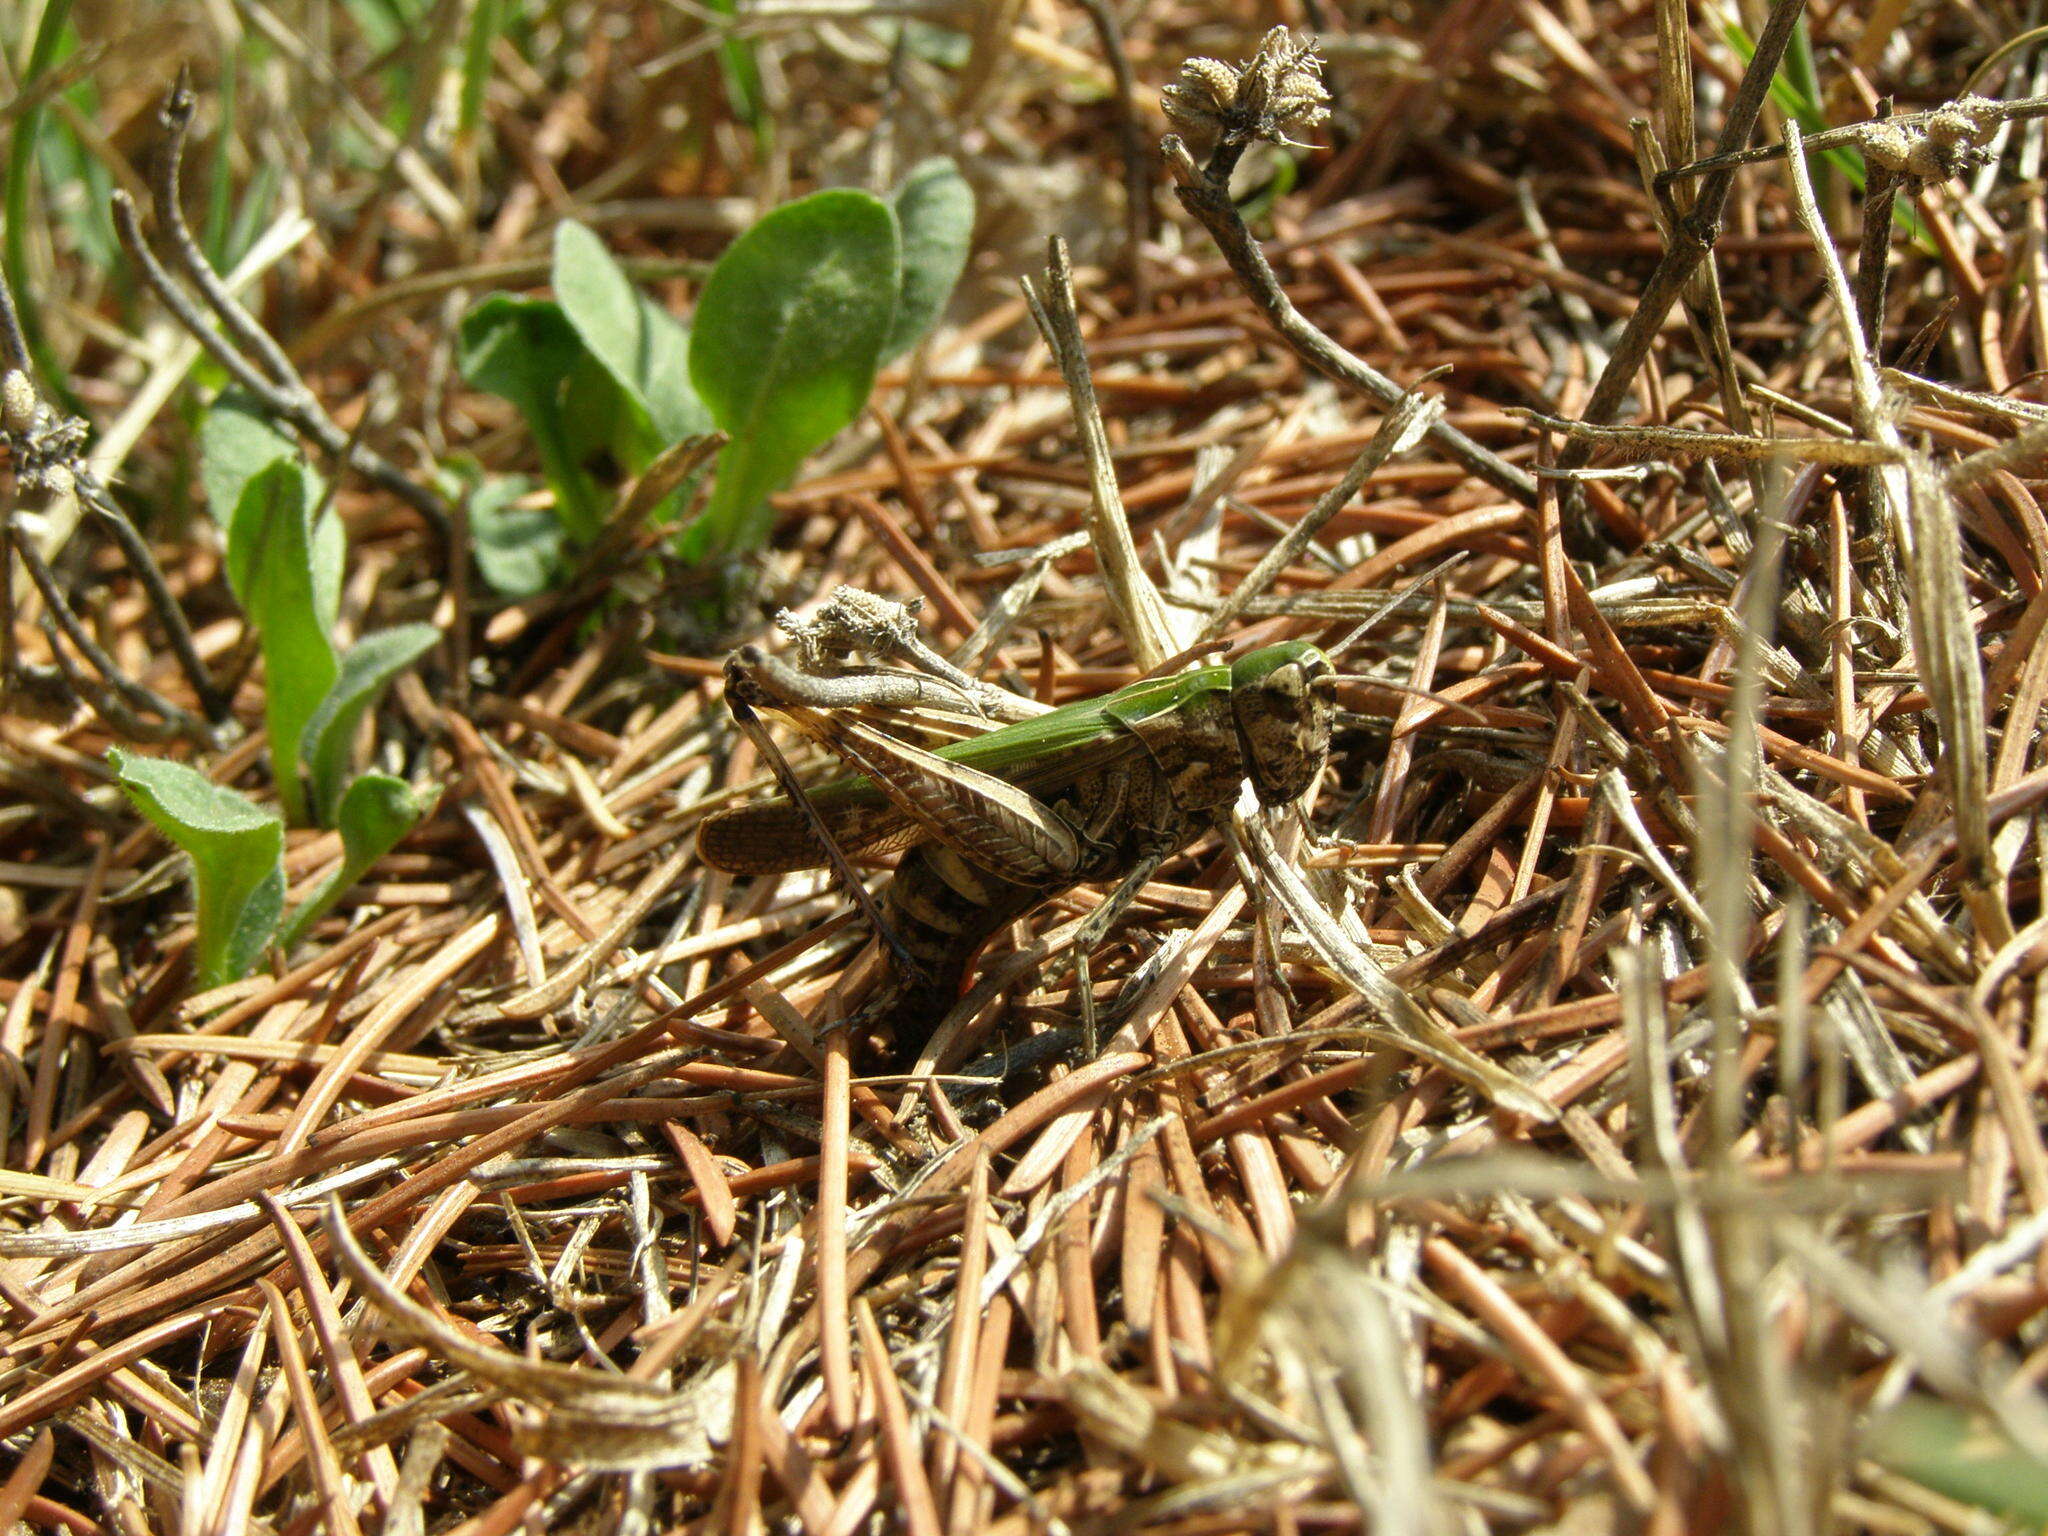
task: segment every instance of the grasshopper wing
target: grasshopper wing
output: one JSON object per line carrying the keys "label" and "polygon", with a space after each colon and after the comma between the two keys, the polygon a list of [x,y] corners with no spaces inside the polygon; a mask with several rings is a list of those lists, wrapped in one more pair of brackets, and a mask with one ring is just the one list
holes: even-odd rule
{"label": "grasshopper wing", "polygon": [[[1042,797],[1051,797],[1081,774],[1107,765],[1140,748],[1138,738],[1105,710],[1100,699],[1077,702],[1029,721],[948,744],[934,755],[995,776]],[[781,796],[720,812],[702,824],[698,836],[699,855],[712,867],[740,874],[770,874],[823,866],[827,862],[800,807]],[[862,774],[828,782],[811,792],[811,804],[848,858],[875,858],[924,840],[927,834]]]}
{"label": "grasshopper wing", "polygon": [[[701,824],[698,834],[699,856],[712,867],[737,874],[771,874],[824,866],[828,861],[800,807],[781,796],[719,812]],[[920,838],[920,830],[865,780],[861,777],[832,781],[812,793],[812,804],[848,858],[873,857],[908,846]]]}

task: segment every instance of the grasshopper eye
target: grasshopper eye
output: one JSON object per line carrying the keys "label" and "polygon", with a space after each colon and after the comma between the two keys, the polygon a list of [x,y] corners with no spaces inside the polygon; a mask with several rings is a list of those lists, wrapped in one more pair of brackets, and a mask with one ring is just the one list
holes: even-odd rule
{"label": "grasshopper eye", "polygon": [[1233,667],[1233,705],[1247,773],[1261,802],[1271,807],[1298,797],[1314,782],[1327,756],[1331,720],[1335,712],[1333,669],[1319,650],[1299,642],[1288,642],[1252,654]]}

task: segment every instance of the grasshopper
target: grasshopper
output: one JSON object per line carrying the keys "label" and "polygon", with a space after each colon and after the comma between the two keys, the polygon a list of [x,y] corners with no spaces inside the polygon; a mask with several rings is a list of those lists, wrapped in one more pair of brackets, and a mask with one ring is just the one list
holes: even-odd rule
{"label": "grasshopper", "polygon": [[805,792],[808,810],[786,795],[720,812],[702,825],[697,846],[706,863],[732,873],[767,874],[821,866],[832,860],[820,830],[850,859],[904,852],[882,896],[879,921],[893,954],[893,975],[873,1009],[906,1059],[919,1053],[956,1001],[976,952],[1003,926],[1078,883],[1119,883],[1075,939],[1087,1011],[1086,955],[1160,865],[1231,811],[1246,780],[1266,808],[1292,803],[1314,784],[1326,760],[1338,681],[1326,656],[1311,643],[1292,641],[1263,647],[1234,661],[1149,680],[931,750],[904,743],[857,717],[852,705],[929,703],[944,687],[907,674],[826,678],[798,669],[752,645],[728,662],[728,696],[736,711],[772,706],[855,771]]}

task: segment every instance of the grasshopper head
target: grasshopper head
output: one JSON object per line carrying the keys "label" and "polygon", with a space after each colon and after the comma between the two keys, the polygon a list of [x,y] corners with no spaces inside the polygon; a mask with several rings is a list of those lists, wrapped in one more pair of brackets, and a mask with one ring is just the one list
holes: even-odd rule
{"label": "grasshopper head", "polygon": [[1335,704],[1336,677],[1330,662],[1316,646],[1303,641],[1291,641],[1261,648],[1235,661],[1230,672],[1232,706],[1248,772],[1260,802],[1275,807],[1297,798],[1311,785],[1326,760]]}

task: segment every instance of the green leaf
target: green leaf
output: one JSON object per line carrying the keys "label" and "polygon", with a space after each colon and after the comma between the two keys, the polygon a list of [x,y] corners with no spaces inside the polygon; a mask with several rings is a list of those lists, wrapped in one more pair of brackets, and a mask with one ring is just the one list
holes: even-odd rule
{"label": "green leaf", "polygon": [[473,553],[485,581],[500,595],[515,598],[531,597],[547,590],[564,572],[562,527],[553,508],[519,505],[534,483],[522,476],[507,476],[481,485],[470,495],[468,513]]}
{"label": "green leaf", "polygon": [[277,460],[297,458],[295,440],[277,430],[244,393],[229,389],[216,398],[200,426],[201,480],[210,512],[226,533],[246,483]]}
{"label": "green leaf", "polygon": [[1926,1398],[1908,1398],[1873,1422],[1865,1446],[1870,1458],[1942,1494],[2036,1529],[2048,1518],[2048,1465],[2030,1455],[1987,1418]]}
{"label": "green leaf", "polygon": [[556,495],[559,515],[570,536],[582,544],[595,537],[601,523],[603,500],[593,482],[577,463],[564,412],[564,389],[585,353],[582,341],[557,302],[496,294],[484,298],[464,316],[459,329],[458,365],[468,383],[502,397],[518,408],[532,434],[545,476]]}
{"label": "green leaf", "polygon": [[220,240],[221,255],[217,265],[224,271],[233,269],[247,256],[264,230],[271,226],[281,201],[285,176],[289,173],[278,160],[262,159],[239,183],[230,172],[222,172],[217,181],[228,189],[232,217]]}
{"label": "green leaf", "polygon": [[344,0],[344,7],[362,33],[365,44],[376,56],[397,48],[416,34],[413,30],[424,22],[423,7],[414,0]]}
{"label": "green leaf", "polygon": [[[1810,38],[1803,16],[1796,24],[1779,69],[1767,89],[1772,102],[1808,134],[1826,131],[1827,125]],[[1840,173],[1859,195],[1866,191],[1866,168],[1860,151],[1842,146],[1820,152],[1814,178],[1819,183],[1828,167]],[[1934,256],[1938,250],[1911,199],[1901,194],[1894,194],[1894,217],[1901,230],[1925,255]],[[1747,67],[1756,53],[1755,42],[1738,23],[1725,23],[1723,33]],[[1816,188],[1825,204],[1825,185]]]}
{"label": "green leaf", "polygon": [[584,351],[562,383],[563,444],[574,465],[598,494],[600,508],[607,513],[616,500],[617,489],[655,457],[662,445],[645,410],[593,355]]}
{"label": "green leaf", "polygon": [[700,294],[691,341],[690,372],[699,396],[732,440],[721,454],[716,483],[705,514],[684,542],[684,553],[693,558],[751,550],[764,544],[770,525],[766,497],[793,477],[805,456],[852,420],[866,401],[895,307],[901,258],[895,218],[886,204],[863,191],[832,188],[771,211],[723,254]]}
{"label": "green leaf", "polygon": [[403,779],[374,772],[355,779],[340,803],[337,820],[344,847],[343,864],[293,913],[280,942],[288,952],[333,904],[428,813],[438,798],[438,789],[419,796]]}
{"label": "green leaf", "polygon": [[[237,522],[249,482],[279,461],[298,464],[305,483],[307,506],[323,506],[325,483],[302,459],[296,441],[278,430],[246,394],[230,389],[216,398],[201,425],[201,481],[210,511],[222,529],[227,548],[226,567],[230,585],[245,611],[256,617],[244,585],[251,557],[251,531]],[[315,593],[323,623],[331,628],[338,613],[346,549],[345,532],[338,518],[323,511],[312,530],[313,563],[317,578]]]}
{"label": "green leaf", "polygon": [[1791,36],[1781,62],[1780,76],[1787,81],[1809,102],[1819,103],[1823,97],[1808,19],[1802,15],[1794,22]]}
{"label": "green leaf", "polygon": [[[0,178],[0,278],[12,292],[22,332],[42,384],[68,413],[86,415],[85,408],[69,385],[69,375],[45,336],[41,299],[47,284],[39,280],[30,262],[30,231],[44,228],[48,209],[32,210],[30,204],[39,145],[44,141],[46,105],[37,88],[77,39],[69,24],[74,0],[50,0],[41,9],[25,64],[16,78],[13,98],[19,105],[13,115],[4,180]],[[16,35],[8,37],[9,49],[18,55]],[[23,12],[9,18],[18,30]]]}
{"label": "green leaf", "polygon": [[240,978],[254,969],[275,932],[284,897],[284,822],[236,791],[215,784],[195,770],[175,762],[132,755],[114,747],[108,754],[123,790],[136,808],[190,858],[193,868],[197,923],[198,982],[203,991]]}
{"label": "green leaf", "polygon": [[230,530],[228,544],[230,575],[258,633],[265,662],[265,712],[273,774],[287,818],[303,824],[307,806],[299,778],[298,746],[307,720],[335,680],[337,664],[330,635],[331,605],[323,595],[339,586],[339,559],[330,571],[310,525],[310,474],[295,460],[279,460],[258,474],[245,485]]}
{"label": "green leaf", "polygon": [[578,223],[564,220],[555,233],[552,280],[559,305],[587,349],[648,416],[659,439],[657,449],[709,429],[710,418],[689,379],[689,331],[634,285],[595,233]]}
{"label": "green leaf", "polygon": [[359,722],[394,678],[439,642],[440,632],[431,624],[411,624],[367,635],[347,652],[329,689],[303,725],[298,752],[310,778],[314,814],[327,825],[341,801],[350,748]]}
{"label": "green leaf", "polygon": [[[80,135],[80,126],[105,119],[104,95],[89,75],[51,96],[51,101],[64,103],[63,115],[45,120],[38,131],[35,157],[41,186],[58,192],[48,203],[46,216],[62,239],[95,273],[110,274],[120,266],[122,255],[109,210],[114,183],[105,158]],[[80,51],[74,29],[66,29],[57,72],[69,73]]]}
{"label": "green leaf", "polygon": [[247,129],[241,118],[242,57],[238,51],[225,51],[215,89],[216,124],[210,166],[204,182],[207,190],[205,216],[198,240],[209,264],[217,271],[228,271],[233,261],[224,251],[226,233],[237,201],[234,149],[242,142]]}
{"label": "green leaf", "polygon": [[950,158],[933,157],[914,166],[891,198],[901,237],[901,277],[897,308],[879,359],[884,364],[908,350],[938,321],[967,262],[976,213],[973,192]]}

